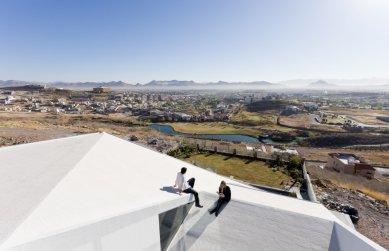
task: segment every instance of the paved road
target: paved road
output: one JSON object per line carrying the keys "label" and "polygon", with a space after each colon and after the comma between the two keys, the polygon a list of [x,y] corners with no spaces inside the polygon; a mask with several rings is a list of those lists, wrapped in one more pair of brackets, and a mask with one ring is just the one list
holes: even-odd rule
{"label": "paved road", "polygon": [[315,114],[309,114],[308,116],[310,120],[310,123],[313,125],[320,125],[322,124],[317,121],[321,121],[320,116],[319,116]]}
{"label": "paved road", "polygon": [[[365,124],[355,120],[345,115],[339,115],[339,116],[352,121],[352,124],[362,127],[371,128],[389,128],[389,125],[378,125],[372,124],[374,125],[369,124]],[[339,126],[337,125],[331,125],[318,123],[317,121],[321,121],[320,116],[315,114],[309,114],[308,116],[312,125],[316,125],[333,126]]]}
{"label": "paved road", "polygon": [[310,120],[311,125],[321,125],[331,127],[343,127],[338,125],[323,124],[318,122],[319,121],[321,121],[321,119],[319,115],[313,114],[308,114],[308,116]]}
{"label": "paved road", "polygon": [[342,116],[347,119],[353,121],[353,123],[354,123],[359,126],[363,127],[374,128],[389,128],[389,125],[385,125],[365,124],[355,120],[350,117],[349,117],[346,115],[339,115]]}

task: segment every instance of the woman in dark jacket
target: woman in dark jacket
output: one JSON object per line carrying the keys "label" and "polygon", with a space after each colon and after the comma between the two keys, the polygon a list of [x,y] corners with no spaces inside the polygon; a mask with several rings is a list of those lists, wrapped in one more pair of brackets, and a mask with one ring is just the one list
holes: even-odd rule
{"label": "woman in dark jacket", "polygon": [[215,213],[215,216],[219,216],[218,215],[220,208],[223,204],[223,203],[227,203],[230,201],[231,197],[231,191],[229,187],[230,186],[227,186],[225,181],[221,181],[221,185],[220,183],[218,194],[219,194],[219,198],[217,202],[217,206],[212,210],[211,209],[210,214]]}

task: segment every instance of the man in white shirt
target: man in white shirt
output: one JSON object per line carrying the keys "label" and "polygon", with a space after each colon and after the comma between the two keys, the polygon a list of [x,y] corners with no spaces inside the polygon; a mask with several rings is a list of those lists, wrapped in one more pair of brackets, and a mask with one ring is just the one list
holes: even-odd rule
{"label": "man in white shirt", "polygon": [[195,206],[201,208],[204,206],[200,205],[198,193],[193,188],[195,180],[196,179],[192,178],[187,181],[186,182],[185,175],[187,168],[183,167],[182,167],[180,172],[177,173],[177,175],[174,187],[177,187],[179,194],[181,195],[182,192],[187,193],[193,194],[195,198]]}

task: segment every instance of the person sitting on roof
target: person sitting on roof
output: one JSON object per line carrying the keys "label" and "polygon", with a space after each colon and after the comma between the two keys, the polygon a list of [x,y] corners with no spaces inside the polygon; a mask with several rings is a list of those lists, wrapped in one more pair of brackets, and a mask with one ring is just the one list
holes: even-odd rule
{"label": "person sitting on roof", "polygon": [[215,213],[215,216],[218,216],[219,212],[220,209],[223,204],[223,203],[227,203],[230,201],[231,197],[231,191],[229,186],[227,186],[225,181],[221,181],[221,183],[219,187],[219,191],[217,192],[219,196],[219,198],[217,202],[217,206],[209,212],[210,214]]}
{"label": "person sitting on roof", "polygon": [[177,173],[177,175],[174,187],[177,187],[179,194],[181,195],[182,192],[187,193],[193,194],[195,198],[195,206],[201,208],[204,206],[200,205],[199,197],[197,191],[193,189],[195,181],[195,178],[192,178],[187,181],[186,182],[185,176],[184,176],[187,170],[187,168],[186,167],[182,167],[180,172]]}

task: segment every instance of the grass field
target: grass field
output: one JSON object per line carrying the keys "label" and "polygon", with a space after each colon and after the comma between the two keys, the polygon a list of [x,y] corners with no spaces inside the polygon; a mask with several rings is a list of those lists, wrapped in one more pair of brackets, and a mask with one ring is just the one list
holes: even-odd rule
{"label": "grass field", "polygon": [[196,134],[244,134],[253,136],[257,137],[259,133],[258,129],[233,125],[227,123],[219,122],[210,122],[206,123],[164,123],[165,125],[169,125],[173,127],[177,131],[185,133]]}
{"label": "grass field", "polygon": [[359,116],[389,116],[389,110],[382,110],[362,109],[355,109],[343,108],[331,107],[325,112],[338,114],[342,115]]}
{"label": "grass field", "polygon": [[278,111],[271,110],[267,111],[254,112],[250,112],[243,108],[238,112],[238,113],[231,118],[231,123],[243,126],[255,128],[259,130],[268,130],[275,131],[273,130],[284,132],[289,132],[293,131],[293,129],[277,125],[276,122],[276,116],[278,115]]}
{"label": "grass field", "polygon": [[281,124],[290,126],[297,127],[305,128],[309,129],[311,125],[310,120],[307,115],[308,114],[295,114],[297,115],[284,116],[280,116],[280,122]]}
{"label": "grass field", "polygon": [[344,124],[346,122],[345,119],[338,117],[333,117],[329,116],[325,118],[327,124]]}
{"label": "grass field", "polygon": [[341,128],[336,126],[318,125],[317,124],[313,125],[311,123],[309,117],[305,114],[295,114],[297,115],[284,116],[280,116],[280,124],[287,126],[297,127],[302,128],[309,129],[313,129],[326,131],[333,132],[341,132],[345,130]]}
{"label": "grass field", "polygon": [[352,119],[365,124],[376,125],[389,125],[389,123],[383,121],[376,118],[376,116],[357,116],[353,115],[355,116],[348,116]]}
{"label": "grass field", "polygon": [[231,118],[231,122],[234,123],[238,123],[244,125],[258,126],[259,125],[275,125],[275,119],[274,114],[269,113],[265,113],[249,112],[244,109],[241,109],[238,113]]}
{"label": "grass field", "polygon": [[232,176],[236,179],[255,184],[259,184],[267,186],[279,188],[283,188],[283,184],[289,181],[291,182],[292,180],[289,176],[279,171],[273,171],[265,162],[259,161],[253,161],[249,163],[247,159],[237,158],[230,158],[226,156],[217,154],[208,155],[204,154],[196,154],[198,155],[193,155],[189,158],[182,159],[185,161],[206,169],[209,169],[227,177]]}

